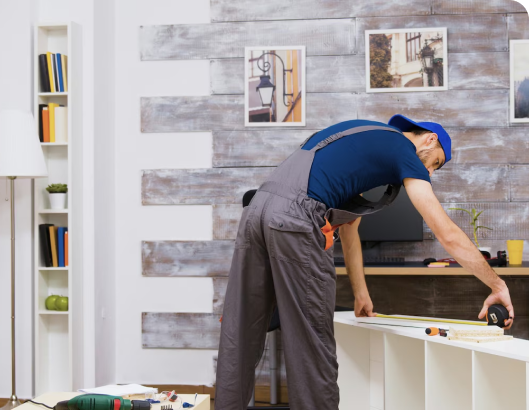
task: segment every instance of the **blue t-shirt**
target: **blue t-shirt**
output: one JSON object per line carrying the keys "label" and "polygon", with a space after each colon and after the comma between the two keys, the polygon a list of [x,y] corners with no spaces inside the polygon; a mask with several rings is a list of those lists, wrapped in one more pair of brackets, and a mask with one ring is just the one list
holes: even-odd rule
{"label": "blue t-shirt", "polygon": [[[308,187],[308,196],[321,202],[331,208],[338,208],[353,197],[376,187],[389,184],[402,185],[405,178],[412,178],[424,180],[430,182],[429,173],[417,155],[415,145],[402,134],[390,131],[378,130],[372,130],[342,137],[316,152],[310,173]],[[363,120],[352,120],[339,123],[316,133],[301,149],[309,150],[326,138],[338,132],[344,131],[354,127],[371,125],[376,126],[393,127],[379,122]]]}

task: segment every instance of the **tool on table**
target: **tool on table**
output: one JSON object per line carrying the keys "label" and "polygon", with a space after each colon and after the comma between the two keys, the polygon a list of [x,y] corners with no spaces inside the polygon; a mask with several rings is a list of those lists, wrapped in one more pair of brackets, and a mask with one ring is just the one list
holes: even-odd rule
{"label": "tool on table", "polygon": [[103,395],[95,394],[86,394],[84,395],[77,396],[69,400],[62,401],[51,407],[43,403],[40,403],[29,400],[31,402],[35,404],[42,405],[50,409],[57,410],[151,410],[151,405],[149,402],[141,400],[128,400],[118,396]]}
{"label": "tool on table", "polygon": [[438,335],[444,337],[446,337],[448,333],[448,330],[435,327],[429,327],[425,329],[425,333],[430,336],[433,336]]}
{"label": "tool on table", "polygon": [[409,317],[405,317],[390,315],[376,314],[376,317],[404,320],[449,323],[472,325],[490,326],[495,325],[501,328],[505,327],[505,321],[510,319],[507,309],[503,306],[499,304],[495,304],[488,307],[486,318],[488,322],[479,322],[459,320],[450,319],[434,318]]}
{"label": "tool on table", "polygon": [[[497,257],[491,258],[489,252],[482,251],[482,253],[485,253],[484,257],[488,264],[492,267],[507,267],[507,255],[506,251],[497,251]],[[451,258],[440,259],[438,260],[434,258],[427,258],[423,260],[423,265],[428,266],[433,263],[438,262],[446,262],[450,264],[459,264],[455,259]]]}

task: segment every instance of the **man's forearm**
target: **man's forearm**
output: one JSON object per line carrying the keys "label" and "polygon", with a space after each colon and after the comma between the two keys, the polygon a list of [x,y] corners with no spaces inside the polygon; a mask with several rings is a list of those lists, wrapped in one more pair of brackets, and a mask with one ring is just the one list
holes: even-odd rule
{"label": "man's forearm", "polygon": [[480,279],[485,284],[493,290],[499,290],[505,286],[505,283],[488,264],[474,245],[464,232],[459,229],[455,230],[450,236],[450,240],[444,241],[440,237],[439,240],[449,254],[453,256],[465,269]]}
{"label": "man's forearm", "polygon": [[[343,251],[347,273],[350,279],[354,294],[357,295],[361,292],[367,290],[364,273],[362,252],[360,239],[357,228],[358,222],[355,221],[356,226],[348,226],[340,227],[340,234],[342,238]],[[344,241],[344,235],[348,238]]]}

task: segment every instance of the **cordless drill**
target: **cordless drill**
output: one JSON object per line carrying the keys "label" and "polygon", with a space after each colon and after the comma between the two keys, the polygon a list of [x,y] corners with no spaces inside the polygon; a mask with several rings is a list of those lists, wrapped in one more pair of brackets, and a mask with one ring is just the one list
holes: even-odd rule
{"label": "cordless drill", "polygon": [[77,396],[69,400],[59,402],[53,409],[56,410],[151,410],[151,403],[140,400],[128,400],[118,396],[91,394]]}

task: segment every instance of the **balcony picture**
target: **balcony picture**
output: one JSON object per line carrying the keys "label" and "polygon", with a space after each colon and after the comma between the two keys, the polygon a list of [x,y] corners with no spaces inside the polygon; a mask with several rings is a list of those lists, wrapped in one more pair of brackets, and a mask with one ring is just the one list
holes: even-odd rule
{"label": "balcony picture", "polygon": [[529,122],[529,40],[510,40],[510,80],[511,84],[510,88],[511,92],[510,101],[510,118],[511,122]]}
{"label": "balcony picture", "polygon": [[245,47],[245,125],[253,127],[264,126],[305,126],[305,46],[280,46],[276,47]]}
{"label": "balcony picture", "polygon": [[440,28],[404,29],[376,30],[369,30],[365,31],[366,51],[366,92],[394,92],[417,91],[430,91],[447,90],[447,31],[445,27]]}

